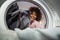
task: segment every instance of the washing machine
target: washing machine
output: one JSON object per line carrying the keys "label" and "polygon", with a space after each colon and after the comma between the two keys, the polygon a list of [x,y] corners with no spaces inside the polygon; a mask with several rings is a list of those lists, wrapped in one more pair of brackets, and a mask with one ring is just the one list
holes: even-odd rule
{"label": "washing machine", "polygon": [[[60,38],[60,32],[59,31],[60,30],[60,14],[59,13],[60,12],[59,9],[60,9],[60,4],[59,3],[60,1],[59,0],[3,0],[0,2],[1,4],[0,4],[0,34],[1,36],[0,37],[1,40],[44,40],[47,39],[47,40],[60,40],[59,38]],[[25,30],[21,30],[17,28],[15,30],[11,30],[9,28],[10,25],[9,25],[9,17],[11,18],[10,16],[12,15],[9,16],[9,13],[11,14],[12,13],[14,12],[16,13],[17,12],[17,10],[19,11],[20,10],[22,9],[22,10],[28,10],[29,9],[29,7],[32,7],[32,6],[38,7],[39,9],[41,9],[42,15],[43,17],[42,17],[42,20],[43,20],[42,24],[45,28],[40,29],[40,28],[36,28],[36,29],[30,29],[30,28],[27,28]],[[40,37],[42,37],[40,38]],[[16,12],[15,12],[16,11]],[[12,18],[13,18],[13,17]],[[13,27],[13,26],[12,26]],[[56,38],[56,39],[55,39]]]}

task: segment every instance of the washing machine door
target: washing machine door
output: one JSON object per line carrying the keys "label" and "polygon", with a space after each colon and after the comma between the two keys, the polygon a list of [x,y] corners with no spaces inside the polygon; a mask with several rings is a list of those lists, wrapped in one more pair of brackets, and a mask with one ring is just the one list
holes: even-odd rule
{"label": "washing machine door", "polygon": [[[40,28],[36,29],[32,29],[28,28],[29,29],[23,30],[23,31],[19,29],[15,29],[15,31],[11,30],[9,30],[7,25],[6,22],[6,11],[10,4],[14,3],[16,0],[5,0],[0,2],[1,4],[0,9],[0,39],[3,40],[26,40],[24,39],[29,40],[29,39],[34,40],[45,40],[43,39],[52,40],[56,40],[54,39],[59,40],[60,40],[59,38],[60,36],[60,31],[59,33],[60,27],[59,29],[60,25],[60,13],[59,15],[60,11],[59,13],[60,6],[59,2],[60,2],[59,0],[26,0],[27,1],[29,1],[30,3],[30,1],[34,3],[38,3],[36,4],[42,7],[41,8],[44,10],[46,18],[47,18],[47,23],[46,27],[49,27],[46,29],[38,29]],[[24,2],[25,0],[23,0]],[[47,34],[48,32],[48,36]],[[18,0],[18,1],[19,1],[20,0]],[[2,2],[3,3],[1,3],[1,2]],[[53,34],[52,35],[52,33],[53,33]],[[21,1],[22,1],[22,0],[21,0]]]}

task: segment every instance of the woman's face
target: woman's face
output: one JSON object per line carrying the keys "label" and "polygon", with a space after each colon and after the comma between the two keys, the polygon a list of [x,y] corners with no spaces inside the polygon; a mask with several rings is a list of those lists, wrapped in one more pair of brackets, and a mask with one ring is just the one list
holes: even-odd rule
{"label": "woman's face", "polygon": [[32,12],[30,15],[30,19],[31,21],[36,20],[36,16],[37,17],[35,12]]}

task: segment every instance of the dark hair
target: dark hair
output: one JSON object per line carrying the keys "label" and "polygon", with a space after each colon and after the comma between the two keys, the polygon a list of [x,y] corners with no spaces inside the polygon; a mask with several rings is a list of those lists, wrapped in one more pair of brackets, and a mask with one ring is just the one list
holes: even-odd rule
{"label": "dark hair", "polygon": [[39,21],[41,20],[42,16],[42,14],[39,8],[37,7],[30,7],[30,9],[29,9],[31,13],[29,14],[32,14],[32,12],[35,12],[37,16],[36,20]]}

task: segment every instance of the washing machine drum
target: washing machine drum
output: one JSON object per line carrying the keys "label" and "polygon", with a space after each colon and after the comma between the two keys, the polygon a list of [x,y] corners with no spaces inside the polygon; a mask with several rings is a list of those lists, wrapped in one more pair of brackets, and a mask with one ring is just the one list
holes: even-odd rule
{"label": "washing machine drum", "polygon": [[[28,15],[29,11],[25,10],[23,10],[23,11],[18,8],[22,6],[21,5],[19,6],[18,7],[19,4],[17,6],[17,2],[18,2],[19,3],[18,0],[16,3],[16,1],[14,0],[10,0],[12,1],[6,1],[4,4],[3,6],[2,4],[1,11],[0,15],[1,13],[0,17],[2,17],[0,21],[2,22],[1,23],[1,26],[5,27],[4,28],[8,27],[10,29],[15,30],[13,29],[17,27],[18,28],[23,25],[23,26],[24,28],[21,29],[27,28],[25,27],[24,26],[24,25],[27,26],[28,26],[29,22],[29,13]],[[45,4],[44,4],[43,0],[42,2],[34,1],[36,0],[32,1],[27,1],[27,0],[24,2],[29,3],[30,3],[28,6],[32,5],[31,6],[34,4],[34,6],[35,6],[42,10],[46,19],[46,25],[42,24],[47,27],[49,27],[47,26],[52,27],[52,22],[53,24],[52,20],[54,20],[51,18],[54,18],[50,16],[52,16],[50,11],[49,10],[48,6]],[[23,2],[25,1],[20,1],[22,4],[23,5]],[[21,8],[23,9],[25,7]],[[6,4],[6,9],[5,7]],[[29,7],[25,8],[26,9]],[[2,12],[3,10],[3,14]],[[9,3],[8,4],[8,2],[9,2]],[[27,6],[27,5],[26,4],[26,6]],[[22,15],[22,16],[21,17],[21,15]],[[6,20],[5,21],[5,19],[6,19]],[[23,21],[23,19],[24,19],[24,20]],[[1,20],[2,20],[3,21],[1,21]],[[26,23],[26,21],[27,21],[27,22]]]}

